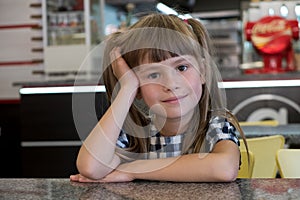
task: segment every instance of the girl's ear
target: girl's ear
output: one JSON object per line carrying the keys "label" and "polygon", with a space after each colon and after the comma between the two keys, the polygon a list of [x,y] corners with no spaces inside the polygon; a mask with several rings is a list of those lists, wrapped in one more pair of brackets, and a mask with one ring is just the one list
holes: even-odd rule
{"label": "girl's ear", "polygon": [[206,83],[205,76],[204,74],[200,74],[200,76],[201,84],[205,84]]}
{"label": "girl's ear", "polygon": [[201,62],[199,69],[200,76],[201,84],[205,84],[206,83],[205,74],[206,68],[205,67],[207,64],[205,59],[203,57],[200,62]]}

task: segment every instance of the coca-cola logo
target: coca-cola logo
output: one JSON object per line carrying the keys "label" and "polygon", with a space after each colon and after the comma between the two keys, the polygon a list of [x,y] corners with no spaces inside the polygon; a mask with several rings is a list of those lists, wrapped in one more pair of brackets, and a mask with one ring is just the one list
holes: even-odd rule
{"label": "coca-cola logo", "polygon": [[279,16],[268,16],[261,19],[253,26],[252,31],[251,39],[255,47],[264,53],[273,54],[279,53],[285,50],[290,44],[292,37],[292,30],[290,25],[287,20]]}
{"label": "coca-cola logo", "polygon": [[262,35],[260,36],[264,35],[267,36],[272,35],[279,32],[283,32],[288,29],[290,30],[289,24],[284,20],[282,19],[273,19],[273,20],[265,22],[259,22],[255,24],[252,31],[253,31],[253,34]]}

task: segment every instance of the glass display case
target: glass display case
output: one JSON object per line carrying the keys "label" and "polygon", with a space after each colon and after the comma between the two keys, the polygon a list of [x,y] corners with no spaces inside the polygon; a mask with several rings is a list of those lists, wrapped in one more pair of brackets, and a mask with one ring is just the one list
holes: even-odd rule
{"label": "glass display case", "polygon": [[103,18],[104,0],[43,0],[42,4],[43,6],[43,29],[45,64],[45,72],[49,74],[54,73],[61,73],[76,72],[85,58],[88,52],[96,45],[101,42],[101,39],[103,35],[102,27],[104,19]]}

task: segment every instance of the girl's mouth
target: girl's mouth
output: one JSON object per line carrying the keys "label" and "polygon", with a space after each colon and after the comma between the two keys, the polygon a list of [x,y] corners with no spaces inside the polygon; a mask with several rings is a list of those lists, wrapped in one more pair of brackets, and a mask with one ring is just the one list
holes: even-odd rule
{"label": "girl's mouth", "polygon": [[185,96],[176,96],[168,98],[162,101],[162,102],[167,103],[174,104],[179,103],[182,99],[186,97],[188,95],[183,95]]}

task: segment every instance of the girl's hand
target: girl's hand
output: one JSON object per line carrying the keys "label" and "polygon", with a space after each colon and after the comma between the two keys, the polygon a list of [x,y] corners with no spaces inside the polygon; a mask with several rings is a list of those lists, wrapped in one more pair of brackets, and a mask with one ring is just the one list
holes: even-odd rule
{"label": "girl's hand", "polygon": [[90,179],[85,177],[80,174],[75,174],[77,175],[72,175],[70,176],[70,180],[76,182],[84,182],[82,183],[87,182],[85,183],[92,182],[101,182],[101,179],[97,180]]}
{"label": "girl's hand", "polygon": [[106,182],[129,182],[134,180],[134,178],[131,174],[123,172],[118,170],[115,170],[113,171],[105,177],[101,179],[96,180],[90,179],[85,177],[80,174],[72,175],[70,176],[70,180],[76,182],[88,183],[95,182],[103,183]]}
{"label": "girl's hand", "polygon": [[136,93],[136,91],[139,86],[139,81],[136,75],[126,62],[122,57],[121,53],[120,52],[120,48],[118,47],[116,47],[111,51],[110,56],[112,63],[111,63],[113,71],[114,74],[119,81],[121,85],[121,87],[126,87],[124,88],[129,89],[132,88]]}

